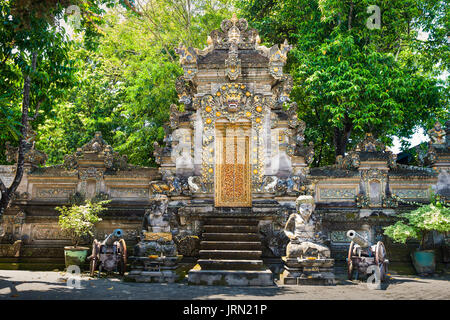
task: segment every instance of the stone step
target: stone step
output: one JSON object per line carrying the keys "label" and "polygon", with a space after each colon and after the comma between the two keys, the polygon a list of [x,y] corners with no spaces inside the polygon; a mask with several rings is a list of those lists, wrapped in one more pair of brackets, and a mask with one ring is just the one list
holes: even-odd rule
{"label": "stone step", "polygon": [[242,225],[253,226],[257,226],[259,222],[259,220],[246,218],[234,218],[216,217],[206,218],[205,224],[210,225]]}
{"label": "stone step", "polygon": [[199,253],[201,259],[244,259],[242,260],[251,259],[260,259],[262,251],[254,250],[200,250]]}
{"label": "stone step", "polygon": [[221,250],[261,250],[262,247],[261,242],[257,241],[201,241],[200,244],[200,249],[203,250],[214,250],[212,249]]}
{"label": "stone step", "polygon": [[258,233],[258,226],[236,225],[206,225],[206,223],[203,227],[204,232],[209,233]]}
{"label": "stone step", "polygon": [[204,233],[202,234],[203,240],[210,241],[260,241],[260,237],[258,234],[252,233]]}
{"label": "stone step", "polygon": [[244,260],[222,259],[200,259],[197,261],[200,266],[202,270],[261,270],[263,267],[263,260]]}
{"label": "stone step", "polygon": [[274,285],[272,273],[268,268],[263,270],[254,270],[250,271],[238,270],[190,270],[188,274],[188,283],[194,285],[211,285],[218,286],[216,285],[237,286],[270,286]]}

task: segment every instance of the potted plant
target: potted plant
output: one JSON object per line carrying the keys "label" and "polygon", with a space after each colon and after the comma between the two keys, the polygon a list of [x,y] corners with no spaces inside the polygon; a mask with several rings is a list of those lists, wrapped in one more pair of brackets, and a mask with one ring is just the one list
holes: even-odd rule
{"label": "potted plant", "polygon": [[430,274],[435,272],[435,255],[434,250],[427,250],[425,242],[428,234],[434,231],[444,233],[450,231],[450,209],[445,202],[441,202],[439,196],[433,195],[429,205],[421,205],[415,210],[399,215],[401,220],[392,225],[385,228],[385,234],[396,242],[405,243],[409,239],[415,239],[419,240],[420,244],[419,248],[415,251],[411,253],[413,264],[418,274]]}
{"label": "potted plant", "polygon": [[84,204],[80,205],[75,204],[67,207],[55,207],[61,214],[59,217],[58,224],[65,233],[71,238],[73,246],[68,246],[64,247],[65,261],[66,268],[67,266],[74,265],[82,266],[86,259],[89,248],[85,247],[79,246],[80,241],[87,236],[92,236],[94,227],[96,223],[102,220],[99,216],[99,213],[107,209],[102,206],[110,201],[91,202],[88,199]]}

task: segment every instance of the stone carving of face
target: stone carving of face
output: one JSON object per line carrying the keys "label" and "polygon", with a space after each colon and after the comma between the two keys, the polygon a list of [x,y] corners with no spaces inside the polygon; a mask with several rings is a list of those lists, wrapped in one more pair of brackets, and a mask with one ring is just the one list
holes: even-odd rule
{"label": "stone carving of face", "polygon": [[309,219],[311,215],[314,210],[314,205],[310,203],[302,203],[301,205],[300,203],[299,211],[302,217],[306,219]]}
{"label": "stone carving of face", "polygon": [[435,125],[435,130],[439,132],[440,130],[441,132],[441,126],[440,122],[436,122]]}

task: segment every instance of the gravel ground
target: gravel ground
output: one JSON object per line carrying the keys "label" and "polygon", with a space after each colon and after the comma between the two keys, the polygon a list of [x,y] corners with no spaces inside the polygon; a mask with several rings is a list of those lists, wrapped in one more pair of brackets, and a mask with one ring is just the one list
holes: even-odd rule
{"label": "gravel ground", "polygon": [[185,283],[166,284],[150,283],[139,283],[125,282],[111,276],[96,279],[83,274],[80,281],[80,288],[68,288],[66,273],[58,272],[19,271],[0,270],[0,299],[23,300],[73,300],[86,299],[149,300],[176,300],[207,299],[220,300],[235,299],[258,300],[268,299],[273,300],[281,299],[286,300],[307,300],[311,299],[324,300],[336,299],[341,300],[405,300],[414,299],[427,300],[431,299],[450,300],[450,276],[446,275],[428,278],[412,276],[391,276],[388,282],[384,284],[382,290],[370,290],[364,282],[338,280],[337,286],[290,286],[277,284],[272,287],[238,287],[204,286],[192,286]]}

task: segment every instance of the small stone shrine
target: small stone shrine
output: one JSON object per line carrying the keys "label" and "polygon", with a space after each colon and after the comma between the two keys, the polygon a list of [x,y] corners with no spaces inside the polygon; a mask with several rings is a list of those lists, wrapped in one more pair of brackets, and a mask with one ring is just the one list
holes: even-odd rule
{"label": "small stone shrine", "polygon": [[335,260],[330,258],[330,249],[324,244],[328,240],[322,233],[322,228],[320,219],[313,215],[315,207],[313,196],[299,196],[296,201],[297,212],[290,215],[286,224],[284,232],[290,240],[286,250],[286,256],[282,258],[285,265],[285,271],[281,276],[282,284],[312,285],[331,285],[335,284],[335,278],[333,268]]}
{"label": "small stone shrine", "polygon": [[131,270],[128,276],[138,282],[175,282],[178,276],[175,271],[178,263],[182,256],[177,254],[177,249],[173,240],[167,215],[168,198],[163,195],[156,195],[153,200],[151,207],[146,212],[143,220],[141,240],[134,248],[134,256],[129,258],[131,262]]}

